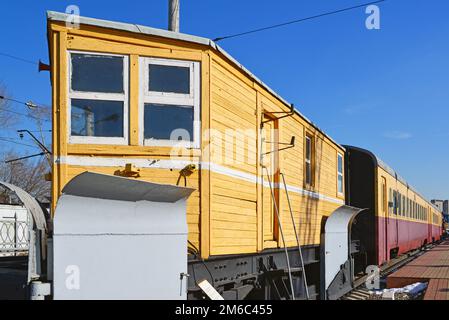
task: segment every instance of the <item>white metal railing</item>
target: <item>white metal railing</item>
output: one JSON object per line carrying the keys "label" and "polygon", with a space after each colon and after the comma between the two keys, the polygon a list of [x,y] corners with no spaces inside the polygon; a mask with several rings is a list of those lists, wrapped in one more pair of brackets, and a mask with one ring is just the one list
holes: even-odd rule
{"label": "white metal railing", "polygon": [[29,237],[27,221],[19,221],[17,218],[17,214],[13,217],[9,218],[0,218],[0,256],[13,256],[22,254],[28,251],[29,247]]}

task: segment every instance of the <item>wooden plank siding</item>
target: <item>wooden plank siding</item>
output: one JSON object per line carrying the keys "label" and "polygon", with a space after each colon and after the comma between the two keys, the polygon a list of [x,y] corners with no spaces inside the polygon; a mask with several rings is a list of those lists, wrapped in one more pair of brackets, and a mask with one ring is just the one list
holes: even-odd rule
{"label": "wooden plank siding", "polygon": [[[200,250],[203,258],[216,255],[252,253],[284,245],[276,229],[273,241],[264,241],[263,201],[272,198],[266,175],[260,163],[264,150],[262,146],[261,123],[264,118],[263,112],[270,113],[274,118],[289,110],[289,106],[221,53],[211,47],[179,40],[83,25],[78,29],[71,29],[59,22],[49,22],[49,38],[51,54],[53,93],[53,149],[55,161],[53,168],[53,210],[64,186],[75,176],[85,171],[90,171],[112,175],[123,169],[122,163],[127,161],[141,164],[147,160],[149,164],[140,165],[140,179],[157,183],[177,184],[182,163],[189,162],[199,165],[193,174],[186,178],[187,186],[196,189],[187,202],[187,220],[189,231],[189,241]],[[277,180],[271,181],[276,188],[275,192],[287,246],[297,246],[286,195],[278,175],[283,172],[287,183],[296,227],[299,232],[301,245],[319,245],[321,233],[326,217],[344,203],[344,195],[337,193],[337,153],[344,155],[344,149],[323,134],[311,123],[296,112],[291,116],[276,121],[279,142],[289,142],[292,136],[296,137],[295,146],[279,153],[276,164],[278,169],[273,175]],[[68,143],[67,50],[120,54],[129,56],[129,140],[127,145],[73,144]],[[195,61],[201,64],[201,148],[145,147],[140,139],[139,91],[142,86],[139,71],[139,57],[151,57]],[[305,133],[313,136],[315,149],[313,153],[314,184],[310,187],[305,185]],[[152,165],[152,160],[166,161],[171,159],[177,163],[172,166],[167,162],[162,166]],[[91,165],[101,160],[108,165]],[[78,159],[71,164],[68,159]],[[182,177],[179,185],[185,185]]]}
{"label": "wooden plank siding", "polygon": [[[239,150],[235,147],[237,143],[230,143],[234,148],[229,154],[234,161],[222,164],[227,167],[255,175],[259,180],[262,173],[255,164],[260,155],[255,140],[249,144],[247,139],[234,131],[239,130],[247,135],[256,136],[260,123],[257,113],[263,110],[269,112],[286,111],[286,106],[264,89],[248,81],[248,77],[216,53],[211,60],[211,127],[222,135],[213,142],[213,148],[221,148],[217,154],[222,155],[229,139],[242,143]],[[263,226],[257,217],[262,215],[261,208],[258,204],[258,187],[256,183],[237,181],[231,177],[218,174],[211,174],[212,213],[211,228],[211,255],[254,252],[258,248],[265,249],[273,246],[265,246],[255,232],[262,233]],[[336,145],[317,132],[316,128],[297,116],[293,116],[279,120],[280,142],[289,142],[292,136],[296,136],[296,144],[294,148],[280,152],[279,168],[285,175],[287,185],[305,189],[303,178],[304,151],[303,144],[306,129],[315,135],[316,154],[315,185],[312,191],[344,201],[344,197],[337,197],[337,174],[336,169],[337,151],[344,154]],[[320,244],[321,229],[325,220],[340,204],[315,199],[311,197],[289,192],[295,223],[302,245]],[[295,246],[296,242],[285,192],[280,185],[279,208],[287,246]],[[262,192],[271,192],[266,186],[267,179]],[[222,219],[230,219],[229,223],[218,222]],[[283,246],[280,236],[277,245]],[[246,159],[246,163],[240,163],[240,159]],[[215,161],[221,160],[217,155]],[[236,239],[229,242],[230,237]]]}

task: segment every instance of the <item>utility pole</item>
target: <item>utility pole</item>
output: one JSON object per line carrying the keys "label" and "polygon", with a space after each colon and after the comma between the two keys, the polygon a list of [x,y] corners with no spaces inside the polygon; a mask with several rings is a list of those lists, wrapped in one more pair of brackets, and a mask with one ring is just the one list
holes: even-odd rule
{"label": "utility pole", "polygon": [[179,32],[179,5],[180,0],[168,0],[169,2],[169,22],[168,29],[171,31],[175,32]]}

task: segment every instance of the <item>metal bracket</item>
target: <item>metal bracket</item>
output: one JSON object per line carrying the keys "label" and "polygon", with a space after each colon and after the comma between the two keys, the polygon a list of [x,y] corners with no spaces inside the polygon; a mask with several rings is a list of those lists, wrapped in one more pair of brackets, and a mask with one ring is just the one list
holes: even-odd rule
{"label": "metal bracket", "polygon": [[277,143],[279,145],[287,145],[287,147],[282,148],[270,151],[262,154],[262,156],[267,155],[272,153],[281,151],[289,149],[295,147],[295,136],[292,136],[291,139],[290,143],[272,142],[264,142],[267,143]]}
{"label": "metal bracket", "polygon": [[295,113],[294,108],[294,104],[291,104],[290,109],[289,111],[270,112],[267,112],[263,111],[263,114],[271,114],[269,115],[278,114],[284,114],[283,116],[272,118],[269,119],[261,122],[261,127],[263,127],[263,124],[281,119],[292,116]]}
{"label": "metal bracket", "polygon": [[178,179],[176,185],[179,185],[181,177],[185,178],[184,179],[184,185],[187,186],[187,180],[186,178],[190,176],[194,173],[196,169],[196,165],[194,164],[190,164],[186,166],[180,171]]}
{"label": "metal bracket", "polygon": [[125,165],[125,169],[123,170],[117,170],[117,171],[113,173],[118,176],[126,177],[130,177],[139,178],[140,176],[140,169],[136,168],[133,164],[129,163],[128,163],[126,164]]}

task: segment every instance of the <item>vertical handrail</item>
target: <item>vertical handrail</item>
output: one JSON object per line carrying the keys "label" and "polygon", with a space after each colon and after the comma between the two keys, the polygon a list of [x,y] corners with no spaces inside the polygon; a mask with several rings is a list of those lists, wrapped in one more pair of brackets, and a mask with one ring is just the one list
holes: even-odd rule
{"label": "vertical handrail", "polygon": [[279,223],[279,227],[283,243],[284,243],[284,249],[286,257],[287,266],[288,270],[290,285],[292,293],[292,300],[295,300],[295,295],[292,277],[291,272],[290,262],[288,254],[288,249],[287,249],[283,231],[282,226],[280,219],[280,216],[275,196],[271,181],[269,174],[268,167],[263,167],[265,168],[267,173],[267,177],[269,184],[270,189],[277,217]]}
{"label": "vertical handrail", "polygon": [[310,298],[309,294],[307,281],[304,263],[301,246],[300,245],[299,235],[297,231],[295,222],[291,205],[284,174],[280,173],[282,177],[283,182],[286,195],[289,208],[290,214],[292,221],[293,227],[297,242],[301,265],[302,270],[303,274],[304,283],[306,294],[307,300],[311,299]]}

